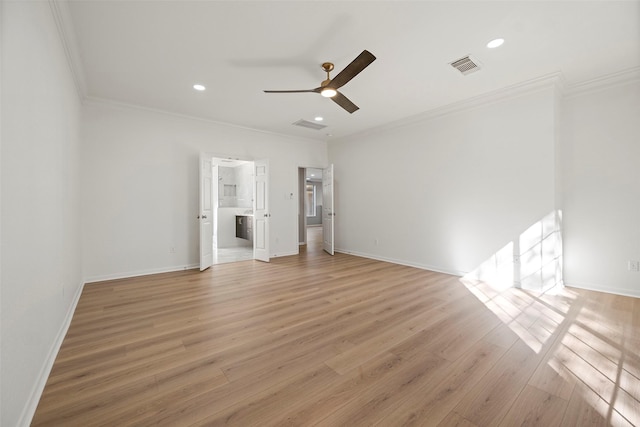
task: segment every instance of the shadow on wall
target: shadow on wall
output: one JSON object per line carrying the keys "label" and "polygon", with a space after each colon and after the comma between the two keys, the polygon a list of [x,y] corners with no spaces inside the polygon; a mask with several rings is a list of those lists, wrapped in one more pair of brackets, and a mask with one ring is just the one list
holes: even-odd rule
{"label": "shadow on wall", "polygon": [[478,267],[463,277],[465,284],[473,284],[474,281],[486,283],[498,290],[502,290],[513,287],[543,292],[558,286],[562,286],[562,262],[561,211],[553,211],[528,228],[515,239],[504,246]]}

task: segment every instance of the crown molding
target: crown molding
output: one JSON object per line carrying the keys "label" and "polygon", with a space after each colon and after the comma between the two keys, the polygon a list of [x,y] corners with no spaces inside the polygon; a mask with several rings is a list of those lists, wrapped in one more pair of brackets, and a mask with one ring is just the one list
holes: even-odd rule
{"label": "crown molding", "polygon": [[552,89],[559,89],[563,87],[562,73],[558,72],[554,72],[519,83],[463,100],[395,121],[388,123],[357,133],[346,136],[330,142],[336,143],[354,138],[359,138],[374,134],[412,125],[457,113],[483,107],[504,101],[516,98],[543,90]]}
{"label": "crown molding", "polygon": [[78,49],[75,30],[73,26],[67,1],[55,0],[49,0],[49,4],[52,12],[69,67],[79,96],[81,101],[85,100],[87,92],[87,88],[85,79],[84,70]]}
{"label": "crown molding", "polygon": [[126,107],[211,123],[297,139],[336,143],[412,125],[445,116],[486,106],[543,90],[554,89],[559,99],[569,99],[609,88],[625,85],[640,81],[640,66],[623,70],[578,83],[568,83],[564,75],[559,71],[540,76],[529,80],[436,108],[362,131],[331,140],[292,136],[213,120],[180,114],[88,96],[85,74],[70,13],[68,2],[64,0],[48,0],[79,97],[83,104],[97,104]]}
{"label": "crown molding", "polygon": [[604,75],[596,78],[573,84],[569,84],[561,71],[548,74],[474,97],[447,105],[412,116],[388,123],[334,140],[330,143],[338,143],[352,139],[365,137],[374,134],[412,125],[456,113],[486,106],[546,89],[554,89],[559,99],[568,99],[602,90],[633,83],[640,82],[640,66]]}
{"label": "crown molding", "polygon": [[219,121],[207,118],[172,112],[165,110],[142,106],[134,104],[103,98],[89,96],[85,96],[83,102],[85,106],[93,106],[106,108],[123,111],[135,111],[170,117],[177,119],[199,122],[224,128],[230,128],[273,136],[298,142],[303,141],[316,144],[327,142],[323,140],[280,133],[227,122]]}
{"label": "crown molding", "polygon": [[568,99],[579,96],[584,95],[602,90],[633,83],[640,82],[640,67],[635,67],[633,68],[627,69],[612,73],[585,81],[573,84],[564,84],[563,93],[565,98]]}

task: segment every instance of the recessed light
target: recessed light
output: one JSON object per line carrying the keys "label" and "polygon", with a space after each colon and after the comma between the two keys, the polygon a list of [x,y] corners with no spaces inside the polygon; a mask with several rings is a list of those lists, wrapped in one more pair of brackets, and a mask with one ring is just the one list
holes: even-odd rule
{"label": "recessed light", "polygon": [[313,119],[316,121],[323,121],[323,117],[319,116],[318,116]]}
{"label": "recessed light", "polygon": [[504,43],[504,39],[500,38],[496,38],[498,39],[491,40],[491,41],[487,43],[487,47],[490,48],[496,48],[500,46]]}
{"label": "recessed light", "polygon": [[194,84],[193,87],[195,90],[199,91],[203,91],[207,88],[204,85],[200,84]]}

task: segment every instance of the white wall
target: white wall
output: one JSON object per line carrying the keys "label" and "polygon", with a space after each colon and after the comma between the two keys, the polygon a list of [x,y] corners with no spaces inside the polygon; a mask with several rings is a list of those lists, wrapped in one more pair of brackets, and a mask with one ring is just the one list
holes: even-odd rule
{"label": "white wall", "polygon": [[1,3],[2,11],[2,152],[1,179],[2,185],[1,334],[2,338],[1,363],[1,426],[28,425],[47,375],[82,285],[81,269],[79,213],[79,130],[80,102],[48,2],[6,2]]}
{"label": "white wall", "polygon": [[640,273],[628,271],[627,264],[629,260],[640,260],[640,118],[640,82],[637,78],[634,83],[627,84],[572,97],[564,102],[562,134],[564,167],[564,202],[565,282],[569,285],[640,297]]}
{"label": "white wall", "polygon": [[[629,271],[627,262],[640,260],[640,147],[637,136],[640,132],[640,70],[599,78],[567,89],[563,98],[554,88],[445,115],[329,144],[329,158],[336,166],[336,241],[338,250],[462,275],[469,273],[487,273],[487,265],[499,276],[501,262],[509,261],[507,272],[523,285],[538,281],[543,287],[560,282],[563,273],[566,285],[640,297],[640,273]],[[555,209],[562,215],[562,244],[559,238],[559,226],[553,214]],[[520,256],[520,266],[512,262],[513,255]]]}
{"label": "white wall", "polygon": [[[297,167],[303,165],[325,166],[327,162],[325,143],[291,138],[234,127],[125,107],[95,104],[85,106],[83,120],[82,189],[83,244],[85,249],[84,272],[86,281],[179,269],[198,263],[198,156],[201,151],[222,157],[231,156],[247,160],[269,158],[270,164],[271,257],[297,253]],[[170,253],[169,247],[175,247],[175,253]],[[288,198],[291,192],[295,199]]]}
{"label": "white wall", "polygon": [[[253,208],[253,193],[254,175],[252,163],[247,163],[232,167],[218,166],[218,190],[217,207],[232,207]],[[231,185],[235,186],[235,196],[230,196],[225,195],[225,185]]]}
{"label": "white wall", "polygon": [[555,92],[551,87],[533,93],[382,131],[329,144],[329,160],[335,164],[336,230],[336,247],[340,250],[456,274],[472,272],[526,230],[555,209]]}

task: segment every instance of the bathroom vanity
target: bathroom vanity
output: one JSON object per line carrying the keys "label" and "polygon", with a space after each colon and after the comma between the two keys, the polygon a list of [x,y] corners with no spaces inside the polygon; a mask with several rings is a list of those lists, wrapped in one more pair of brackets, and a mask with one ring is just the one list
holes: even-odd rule
{"label": "bathroom vanity", "polygon": [[239,238],[251,241],[253,240],[253,215],[235,215],[236,233],[236,237]]}

